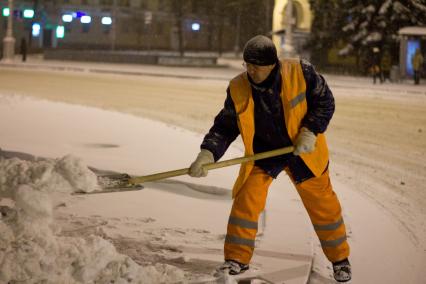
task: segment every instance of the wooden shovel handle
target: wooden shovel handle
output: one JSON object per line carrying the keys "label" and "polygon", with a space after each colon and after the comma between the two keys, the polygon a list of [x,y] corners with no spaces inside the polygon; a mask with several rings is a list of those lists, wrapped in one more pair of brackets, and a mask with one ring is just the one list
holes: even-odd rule
{"label": "wooden shovel handle", "polygon": [[[208,170],[226,167],[246,162],[258,160],[277,156],[293,152],[295,148],[292,146],[282,148],[265,152],[259,153],[253,155],[236,158],[214,163],[206,164],[202,167]],[[133,177],[129,179],[129,184],[140,184],[146,182],[159,180],[172,177],[188,174],[190,168],[185,168],[181,169],[158,173],[150,175]]]}

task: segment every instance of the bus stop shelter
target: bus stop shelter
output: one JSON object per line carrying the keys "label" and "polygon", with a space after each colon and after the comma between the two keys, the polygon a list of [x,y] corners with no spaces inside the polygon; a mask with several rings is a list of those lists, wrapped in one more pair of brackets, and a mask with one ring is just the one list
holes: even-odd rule
{"label": "bus stop shelter", "polygon": [[400,29],[398,33],[401,39],[400,44],[400,74],[401,78],[404,78],[413,76],[412,58],[417,48],[419,48],[422,52],[422,54],[425,54],[426,48],[426,27],[414,26],[409,27],[405,27]]}

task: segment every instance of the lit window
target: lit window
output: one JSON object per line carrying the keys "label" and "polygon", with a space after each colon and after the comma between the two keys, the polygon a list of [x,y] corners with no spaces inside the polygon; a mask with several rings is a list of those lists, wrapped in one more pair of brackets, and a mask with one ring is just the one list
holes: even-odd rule
{"label": "lit window", "polygon": [[81,19],[81,23],[86,24],[92,23],[91,22],[91,17],[86,15],[84,16],[82,16]]}
{"label": "lit window", "polygon": [[34,16],[34,10],[30,9],[25,9],[23,12],[23,17],[26,18],[33,18]]}
{"label": "lit window", "polygon": [[62,17],[62,21],[65,22],[70,23],[68,22],[72,22],[73,18],[73,16],[69,14],[64,14]]}
{"label": "lit window", "polygon": [[112,18],[110,17],[102,17],[101,21],[103,25],[111,25],[112,23]]}

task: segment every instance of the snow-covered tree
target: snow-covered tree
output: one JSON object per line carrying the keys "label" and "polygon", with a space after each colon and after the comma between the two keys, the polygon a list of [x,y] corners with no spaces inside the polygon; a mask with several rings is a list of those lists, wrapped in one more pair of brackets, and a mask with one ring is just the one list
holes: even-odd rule
{"label": "snow-covered tree", "polygon": [[[315,31],[320,28],[325,32],[333,33],[329,36],[315,38],[324,44],[336,46],[339,41],[345,41],[346,45],[338,51],[341,56],[350,55],[356,56],[359,67],[362,67],[360,63],[371,55],[371,51],[375,47],[381,51],[386,50],[390,51],[395,60],[397,56],[398,44],[398,30],[405,26],[422,26],[426,25],[426,0],[337,0],[333,1],[311,0],[315,18],[312,26],[313,38],[322,31]],[[334,3],[332,12],[324,10],[324,6],[328,6],[322,2],[330,2]],[[331,23],[330,27],[325,27],[317,22]],[[318,10],[318,7],[323,8]]]}
{"label": "snow-covered tree", "polygon": [[326,62],[328,50],[334,46],[338,40],[335,34],[341,32],[341,28],[343,24],[343,13],[342,0],[309,0],[311,8],[314,15],[313,19],[310,39],[308,43],[308,47],[311,51],[312,61],[320,66],[324,66]]}
{"label": "snow-covered tree", "polygon": [[343,0],[344,5],[347,9],[345,14],[346,24],[342,28],[344,40],[348,43],[344,48],[340,50],[340,55],[354,54],[359,58],[365,58],[369,56],[372,49],[377,46],[381,51],[384,49],[391,49],[395,50],[398,40],[398,30],[405,26],[426,25],[426,0],[401,0],[397,1],[391,0],[373,0],[365,1]]}

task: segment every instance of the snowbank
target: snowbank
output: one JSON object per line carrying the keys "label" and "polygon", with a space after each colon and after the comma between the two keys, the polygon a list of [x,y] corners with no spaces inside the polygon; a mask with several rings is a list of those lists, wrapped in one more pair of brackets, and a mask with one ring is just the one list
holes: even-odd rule
{"label": "snowbank", "polygon": [[53,195],[60,193],[64,198],[72,192],[81,191],[89,192],[98,189],[96,177],[79,158],[68,155],[60,159],[47,159],[31,161],[26,161],[15,158],[11,159],[0,158],[0,199],[12,199],[13,206],[0,206],[0,282],[45,283],[151,283],[177,282],[184,279],[185,275],[183,271],[173,266],[165,264],[142,267],[135,263],[130,257],[118,253],[113,245],[108,241],[98,236],[92,235],[86,238],[60,236],[60,228],[53,223]]}

